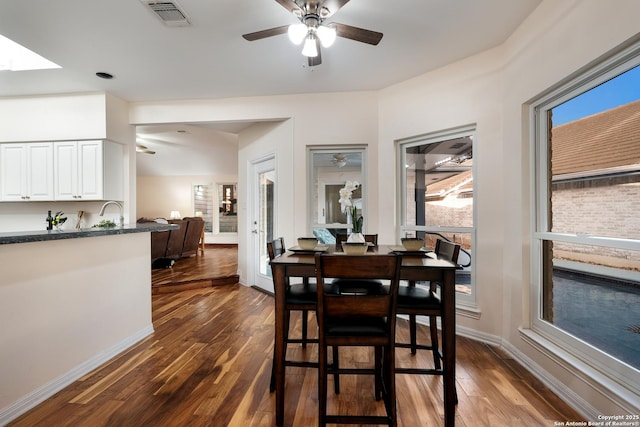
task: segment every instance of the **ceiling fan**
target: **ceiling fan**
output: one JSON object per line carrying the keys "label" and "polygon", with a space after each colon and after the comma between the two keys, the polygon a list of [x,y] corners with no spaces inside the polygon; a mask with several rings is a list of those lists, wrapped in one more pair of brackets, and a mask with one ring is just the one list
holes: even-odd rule
{"label": "ceiling fan", "polygon": [[337,153],[339,154],[334,154],[331,161],[332,161],[333,165],[334,165],[339,168],[345,167],[347,163],[347,159],[345,155],[341,153]]}
{"label": "ceiling fan", "polygon": [[137,144],[136,147],[136,152],[138,153],[149,154],[153,155],[157,153],[156,152],[143,145],[139,144]]}
{"label": "ceiling fan", "polygon": [[321,65],[320,45],[326,48],[332,45],[337,36],[373,45],[377,45],[383,37],[382,33],[334,22],[324,25],[324,21],[329,18],[350,0],[275,0],[300,20],[301,24],[287,25],[259,31],[242,35],[246,40],[253,41],[286,33],[294,44],[304,43],[302,54],[308,57],[309,66]]}

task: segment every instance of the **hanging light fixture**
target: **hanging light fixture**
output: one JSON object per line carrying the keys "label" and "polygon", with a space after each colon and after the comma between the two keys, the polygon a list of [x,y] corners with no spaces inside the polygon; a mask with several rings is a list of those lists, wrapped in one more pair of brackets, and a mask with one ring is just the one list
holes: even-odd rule
{"label": "hanging light fixture", "polygon": [[302,43],[308,32],[308,29],[306,25],[302,23],[298,24],[293,24],[289,26],[288,31],[288,35],[291,41],[296,45],[298,45]]}
{"label": "hanging light fixture", "polygon": [[302,54],[305,56],[310,57],[317,57],[318,53],[318,52],[316,44],[316,38],[315,34],[310,33],[305,40],[304,46],[302,50]]}
{"label": "hanging light fixture", "polygon": [[341,153],[339,153],[333,155],[332,162],[337,168],[341,168],[347,165],[347,159],[345,155]]}
{"label": "hanging light fixture", "polygon": [[316,15],[310,14],[304,17],[304,23],[296,24],[292,24],[288,29],[288,35],[290,39],[294,44],[299,45],[304,41],[304,46],[301,54],[310,57],[315,57],[318,55],[316,39],[320,40],[323,47],[328,48],[335,42],[336,36],[336,29],[331,27],[320,25],[320,18]]}
{"label": "hanging light fixture", "polygon": [[336,28],[320,25],[316,30],[317,35],[321,42],[323,47],[327,48],[331,46],[335,42],[336,38]]}

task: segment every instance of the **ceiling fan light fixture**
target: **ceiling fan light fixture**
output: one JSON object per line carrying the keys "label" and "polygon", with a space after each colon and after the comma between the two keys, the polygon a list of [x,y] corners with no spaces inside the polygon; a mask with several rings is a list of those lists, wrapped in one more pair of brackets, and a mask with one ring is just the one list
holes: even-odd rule
{"label": "ceiling fan light fixture", "polygon": [[305,43],[302,52],[303,55],[309,57],[317,57],[318,55],[318,50],[316,44],[316,38],[314,34],[309,34],[305,41]]}
{"label": "ceiling fan light fixture", "polygon": [[346,155],[345,157],[342,153],[338,153],[333,156],[332,161],[334,165],[338,168],[342,168],[342,167],[346,166],[347,162]]}
{"label": "ceiling fan light fixture", "polygon": [[316,33],[321,42],[323,47],[327,48],[331,46],[335,42],[336,38],[336,29],[334,28],[321,25],[317,28]]}
{"label": "ceiling fan light fixture", "polygon": [[302,23],[298,24],[293,24],[289,26],[288,31],[288,35],[291,42],[297,45],[300,45],[308,34],[308,29],[306,25]]}

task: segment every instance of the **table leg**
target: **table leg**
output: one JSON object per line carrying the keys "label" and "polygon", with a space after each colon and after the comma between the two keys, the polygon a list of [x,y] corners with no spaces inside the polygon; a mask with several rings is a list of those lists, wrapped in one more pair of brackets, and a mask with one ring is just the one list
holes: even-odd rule
{"label": "table leg", "polygon": [[445,270],[442,291],[442,301],[444,313],[442,319],[442,326],[444,361],[444,374],[443,378],[444,388],[445,422],[445,427],[453,427],[455,422],[456,393],[455,386],[455,370],[456,356],[455,351],[456,347],[455,342],[455,270]]}
{"label": "table leg", "polygon": [[285,267],[281,265],[272,265],[275,299],[275,325],[274,360],[276,404],[276,425],[279,426],[283,425],[284,417],[284,401],[285,375],[283,362],[284,348],[284,329],[283,331],[285,288],[286,284]]}

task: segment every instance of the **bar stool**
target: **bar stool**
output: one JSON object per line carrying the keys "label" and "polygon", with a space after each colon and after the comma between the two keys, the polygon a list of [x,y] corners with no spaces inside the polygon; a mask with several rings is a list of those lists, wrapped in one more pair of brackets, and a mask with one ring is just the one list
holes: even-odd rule
{"label": "bar stool", "polygon": [[[285,340],[285,345],[284,366],[307,367],[312,367],[317,368],[317,362],[286,360],[286,348],[288,343],[301,343],[302,347],[306,348],[307,343],[318,343],[318,339],[312,339],[308,338],[308,311],[316,311],[317,305],[317,288],[315,283],[309,283],[308,278],[304,278],[302,283],[291,284],[287,283],[285,303],[285,318],[283,323]],[[301,338],[289,338],[290,313],[293,311],[302,311],[302,333]],[[284,239],[281,237],[267,243],[267,249],[270,261],[286,252]],[[275,391],[275,345],[274,347],[274,359],[272,363],[272,368],[270,386],[270,392]]]}
{"label": "bar stool", "polygon": [[[395,342],[396,303],[401,262],[401,257],[394,254],[377,255],[374,260],[368,255],[356,255],[316,254],[316,283],[329,283],[330,279],[335,279],[329,287],[317,286],[317,315],[319,327],[319,377],[318,381],[319,425],[330,423],[351,424],[384,424],[396,427],[395,360],[394,346]],[[383,399],[387,416],[334,414],[327,414],[327,391],[328,377],[328,375],[374,375],[375,380],[374,397],[378,400]],[[328,365],[328,347],[333,347],[334,351],[340,346],[363,346],[374,347],[374,368],[340,368],[336,358],[333,365]],[[389,287],[382,286],[380,280],[390,281]],[[350,279],[356,281],[357,287],[349,286]]]}
{"label": "bar stool", "polygon": [[[430,282],[429,289],[415,286],[415,282],[409,282],[408,286],[401,285],[398,290],[397,315],[409,315],[410,343],[395,343],[396,347],[403,348],[410,348],[413,355],[419,350],[431,350],[434,362],[434,368],[411,368],[397,367],[395,373],[433,375],[443,375],[442,364],[443,356],[439,349],[437,318],[443,316],[443,307],[437,293],[437,289],[440,283]],[[437,257],[457,263],[458,256],[460,251],[460,245],[439,239],[436,241],[435,252]],[[429,316],[431,341],[429,345],[417,343],[416,332],[416,315]]]}

